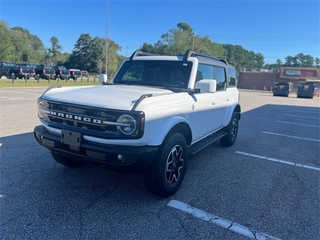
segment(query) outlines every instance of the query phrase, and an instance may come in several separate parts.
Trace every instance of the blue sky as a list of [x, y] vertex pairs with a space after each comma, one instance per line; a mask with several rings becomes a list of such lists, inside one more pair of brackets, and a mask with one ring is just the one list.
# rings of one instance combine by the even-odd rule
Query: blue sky
[[[308, 54], [315, 58], [320, 56], [320, 0], [314, 0], [252, 0], [248, 1], [182, 0], [96, 0], [0, 0], [0, 19], [6, 21], [10, 27], [20, 26], [27, 29], [31, 34], [36, 35], [41, 39], [46, 48], [50, 47], [50, 38], [55, 35], [58, 39], [63, 51], [71, 53], [76, 42], [82, 33], [87, 33], [94, 37], [107, 37], [121, 46], [123, 50], [118, 54], [129, 55], [145, 43], [153, 44], [160, 40], [162, 34], [175, 27], [180, 22], [188, 23], [197, 35], [210, 37], [211, 41], [224, 44], [240, 45], [247, 50], [263, 54], [265, 58], [265, 63], [275, 63], [278, 58], [284, 62], [288, 55], [294, 56], [299, 53]], [[109, 6], [107, 12], [107, 1]]]

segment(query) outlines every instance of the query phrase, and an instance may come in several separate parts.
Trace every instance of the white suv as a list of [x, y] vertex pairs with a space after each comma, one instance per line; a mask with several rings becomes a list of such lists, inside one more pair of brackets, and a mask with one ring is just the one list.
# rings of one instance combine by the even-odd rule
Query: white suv
[[137, 51], [122, 64], [115, 76], [112, 83], [98, 86], [64, 87], [48, 88], [38, 100], [38, 114], [42, 124], [34, 129], [35, 138], [42, 145], [50, 150], [53, 157], [57, 162], [70, 167], [74, 167], [87, 163], [115, 170], [146, 173], [146, 185], [151, 192], [163, 197], [169, 196], [176, 192], [182, 183], [187, 168], [188, 156], [194, 154], [218, 139], [223, 146], [232, 146], [236, 139], [241, 111], [239, 103], [239, 93], [236, 87], [236, 70], [224, 60], [188, 50], [183, 56], [163, 56]]

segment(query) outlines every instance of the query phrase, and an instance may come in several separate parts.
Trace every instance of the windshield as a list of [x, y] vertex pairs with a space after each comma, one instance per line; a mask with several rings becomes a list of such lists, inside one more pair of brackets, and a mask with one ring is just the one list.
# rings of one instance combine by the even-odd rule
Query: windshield
[[152, 60], [146, 61], [129, 61], [125, 62], [118, 73], [113, 81], [115, 83], [135, 84], [142, 85], [157, 86], [170, 87], [187, 88], [191, 71], [192, 66], [192, 62], [153, 60]]

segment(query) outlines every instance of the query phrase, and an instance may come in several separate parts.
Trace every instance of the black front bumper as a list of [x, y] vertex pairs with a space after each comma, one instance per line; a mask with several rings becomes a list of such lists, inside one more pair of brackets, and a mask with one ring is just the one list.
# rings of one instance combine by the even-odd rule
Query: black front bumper
[[145, 146], [141, 147], [110, 145], [105, 145], [82, 140], [79, 146], [73, 146], [63, 143], [62, 142], [60, 136], [54, 135], [50, 133], [41, 125], [34, 128], [34, 135], [39, 144], [43, 145], [43, 146], [64, 156], [68, 157], [91, 164], [96, 165], [113, 170], [127, 172], [145, 172], [153, 161], [158, 151], [158, 147]]

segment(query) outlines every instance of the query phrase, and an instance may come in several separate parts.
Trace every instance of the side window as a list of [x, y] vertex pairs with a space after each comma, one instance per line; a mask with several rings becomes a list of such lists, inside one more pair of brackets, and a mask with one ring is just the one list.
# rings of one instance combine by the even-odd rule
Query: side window
[[212, 70], [213, 72], [212, 66], [208, 65], [200, 64], [198, 66], [197, 76], [196, 77], [196, 81], [198, 81], [202, 79], [213, 79], [213, 74]]
[[235, 87], [236, 85], [236, 73], [234, 68], [228, 68], [228, 83], [229, 87]]
[[214, 72], [214, 77], [213, 77], [217, 82], [217, 91], [221, 90], [225, 90], [226, 86], [226, 75], [225, 68], [216, 66], [213, 66]]

